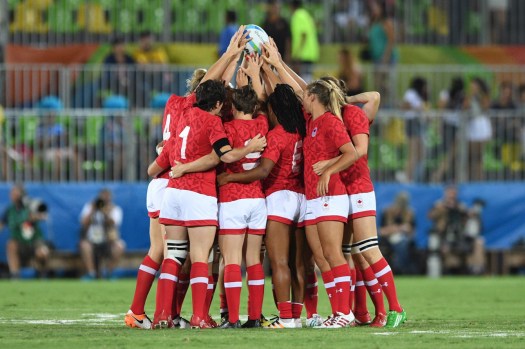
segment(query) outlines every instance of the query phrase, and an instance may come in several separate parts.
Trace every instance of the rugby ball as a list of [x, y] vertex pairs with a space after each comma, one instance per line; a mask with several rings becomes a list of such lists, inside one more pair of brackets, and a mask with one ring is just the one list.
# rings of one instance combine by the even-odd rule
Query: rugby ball
[[262, 45], [270, 40], [266, 32], [262, 28], [254, 24], [250, 24], [245, 27], [244, 33], [248, 33], [247, 38], [252, 39], [245, 45], [245, 53], [250, 54], [256, 53], [260, 55], [262, 52]]

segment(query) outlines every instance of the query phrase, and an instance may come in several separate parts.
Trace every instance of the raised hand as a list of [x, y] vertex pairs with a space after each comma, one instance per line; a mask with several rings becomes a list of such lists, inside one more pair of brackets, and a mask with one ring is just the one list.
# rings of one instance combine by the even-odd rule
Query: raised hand
[[248, 42], [252, 39], [247, 39], [248, 33], [244, 33], [245, 27], [244, 25], [241, 25], [230, 41], [230, 43], [226, 51], [227, 52], [233, 55], [237, 55], [241, 53], [244, 49], [247, 42]]
[[239, 88], [248, 85], [248, 77], [246, 73], [245, 72], [244, 68], [241, 67], [237, 72], [236, 79], [236, 87]]
[[254, 79], [259, 78], [259, 74], [263, 63], [263, 59], [258, 55], [248, 55], [244, 57], [247, 63], [246, 69], [245, 67], [241, 67], [241, 70], [248, 76], [253, 80]]

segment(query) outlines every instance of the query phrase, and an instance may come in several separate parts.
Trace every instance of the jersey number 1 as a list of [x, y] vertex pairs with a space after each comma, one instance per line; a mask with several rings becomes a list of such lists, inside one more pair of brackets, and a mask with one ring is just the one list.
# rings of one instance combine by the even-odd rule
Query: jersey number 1
[[182, 143], [181, 152], [181, 159], [186, 159], [186, 153], [187, 141], [190, 130], [190, 127], [188, 126], [187, 125], [179, 135], [179, 137], [183, 139]]

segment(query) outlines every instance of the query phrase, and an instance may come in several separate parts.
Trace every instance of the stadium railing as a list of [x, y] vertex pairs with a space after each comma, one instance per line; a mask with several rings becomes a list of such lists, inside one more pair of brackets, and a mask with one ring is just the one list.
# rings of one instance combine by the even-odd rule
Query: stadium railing
[[[129, 65], [125, 66], [94, 64], [79, 65], [39, 64], [0, 64], [0, 86], [6, 86], [0, 93], [0, 105], [7, 109], [17, 109], [36, 108], [44, 96], [56, 96], [65, 108], [103, 108], [107, 96], [118, 95], [126, 99], [130, 109], [145, 109], [157, 106], [167, 94], [183, 95], [186, 91], [186, 81], [196, 67], [176, 65]], [[499, 86], [503, 82], [511, 83], [515, 88], [525, 83], [525, 65], [482, 65], [478, 64], [458, 65], [423, 65], [405, 64], [381, 66], [366, 64], [360, 67], [364, 90], [376, 90], [381, 92], [383, 108], [401, 108], [402, 98], [414, 78], [419, 77], [427, 81], [429, 93], [429, 102], [432, 106], [437, 104], [440, 92], [449, 88], [452, 80], [457, 77], [468, 81], [475, 77], [482, 78], [486, 83], [492, 97], [496, 99]], [[326, 75], [338, 76], [338, 67], [333, 65], [314, 65], [312, 77], [317, 78]]]
[[[6, 110], [4, 119], [1, 123], [0, 144], [0, 181], [41, 182], [92, 181], [125, 181], [130, 182], [147, 180], [147, 167], [156, 157], [155, 146], [162, 138], [162, 110], [145, 110], [64, 109], [55, 111], [42, 109]], [[384, 182], [408, 182], [431, 183], [481, 181], [525, 180], [525, 111], [498, 111], [488, 110], [482, 115], [474, 115], [469, 112], [440, 110], [428, 110], [416, 116], [405, 110], [395, 109], [382, 109], [371, 127], [368, 160], [373, 180]]]
[[[126, 1], [110, 0], [79, 1], [75, 0], [50, 0], [42, 1], [20, 0], [1, 0], [0, 5], [5, 6], [8, 19], [5, 30], [9, 30], [9, 43], [21, 44], [57, 45], [84, 42], [106, 42], [110, 36], [116, 33], [123, 35], [129, 40], [136, 40], [141, 32], [147, 30], [155, 34], [162, 42], [175, 41], [215, 42], [224, 23], [224, 12], [231, 9], [237, 11], [238, 23], [262, 23], [265, 16], [265, 0], [130, 0]], [[477, 45], [492, 44], [517, 44], [525, 42], [525, 23], [521, 20], [525, 15], [525, 4], [520, 0], [511, 0], [496, 2], [489, 0], [404, 0], [400, 1], [387, 1], [386, 13], [394, 18], [398, 42], [412, 44], [440, 44], [444, 45], [473, 44]], [[369, 20], [365, 7], [366, 1], [314, 0], [304, 0], [304, 5], [315, 19], [321, 40], [325, 43], [364, 40]], [[288, 2], [284, 1], [282, 9], [283, 17], [290, 18]]]

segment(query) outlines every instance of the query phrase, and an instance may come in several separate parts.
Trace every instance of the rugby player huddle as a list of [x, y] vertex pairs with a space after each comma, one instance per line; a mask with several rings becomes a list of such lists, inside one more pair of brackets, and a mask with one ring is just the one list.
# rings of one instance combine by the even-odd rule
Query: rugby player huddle
[[[264, 45], [261, 55], [243, 53], [248, 39], [242, 25], [232, 39], [226, 52], [209, 70], [197, 69], [188, 83], [187, 96], [171, 96], [165, 108], [163, 124], [163, 141], [157, 147], [158, 158], [148, 167], [148, 174], [154, 178], [148, 186], [147, 203], [150, 220], [151, 248], [139, 268], [134, 298], [124, 321], [128, 326], [149, 329], [178, 327], [205, 328], [262, 328], [274, 329], [310, 327], [321, 328], [337, 328], [366, 325], [377, 327], [397, 327], [406, 321], [406, 313], [398, 302], [393, 274], [378, 248], [375, 195], [367, 163], [369, 128], [379, 108], [379, 94], [373, 91], [346, 97], [344, 82], [331, 77], [325, 77], [307, 84], [284, 62], [272, 40]], [[268, 321], [262, 314], [265, 276], [262, 263], [266, 251], [270, 262], [274, 299], [279, 316]], [[315, 266], [319, 269], [331, 306], [331, 314], [322, 318], [317, 311], [318, 290]], [[248, 294], [248, 320], [242, 325], [239, 319], [240, 298], [242, 283], [241, 266], [245, 263]], [[155, 314], [152, 322], [144, 312], [145, 301], [159, 269]], [[210, 307], [217, 285], [219, 289], [221, 323], [217, 324], [210, 314]], [[190, 285], [192, 294], [192, 317], [188, 320], [181, 318], [182, 303]], [[367, 293], [376, 307], [373, 319], [367, 308]], [[236, 74], [234, 88], [230, 84], [241, 56], [242, 62]], [[300, 321], [304, 305], [307, 322]], [[384, 304], [384, 295], [388, 302], [388, 312]]]

